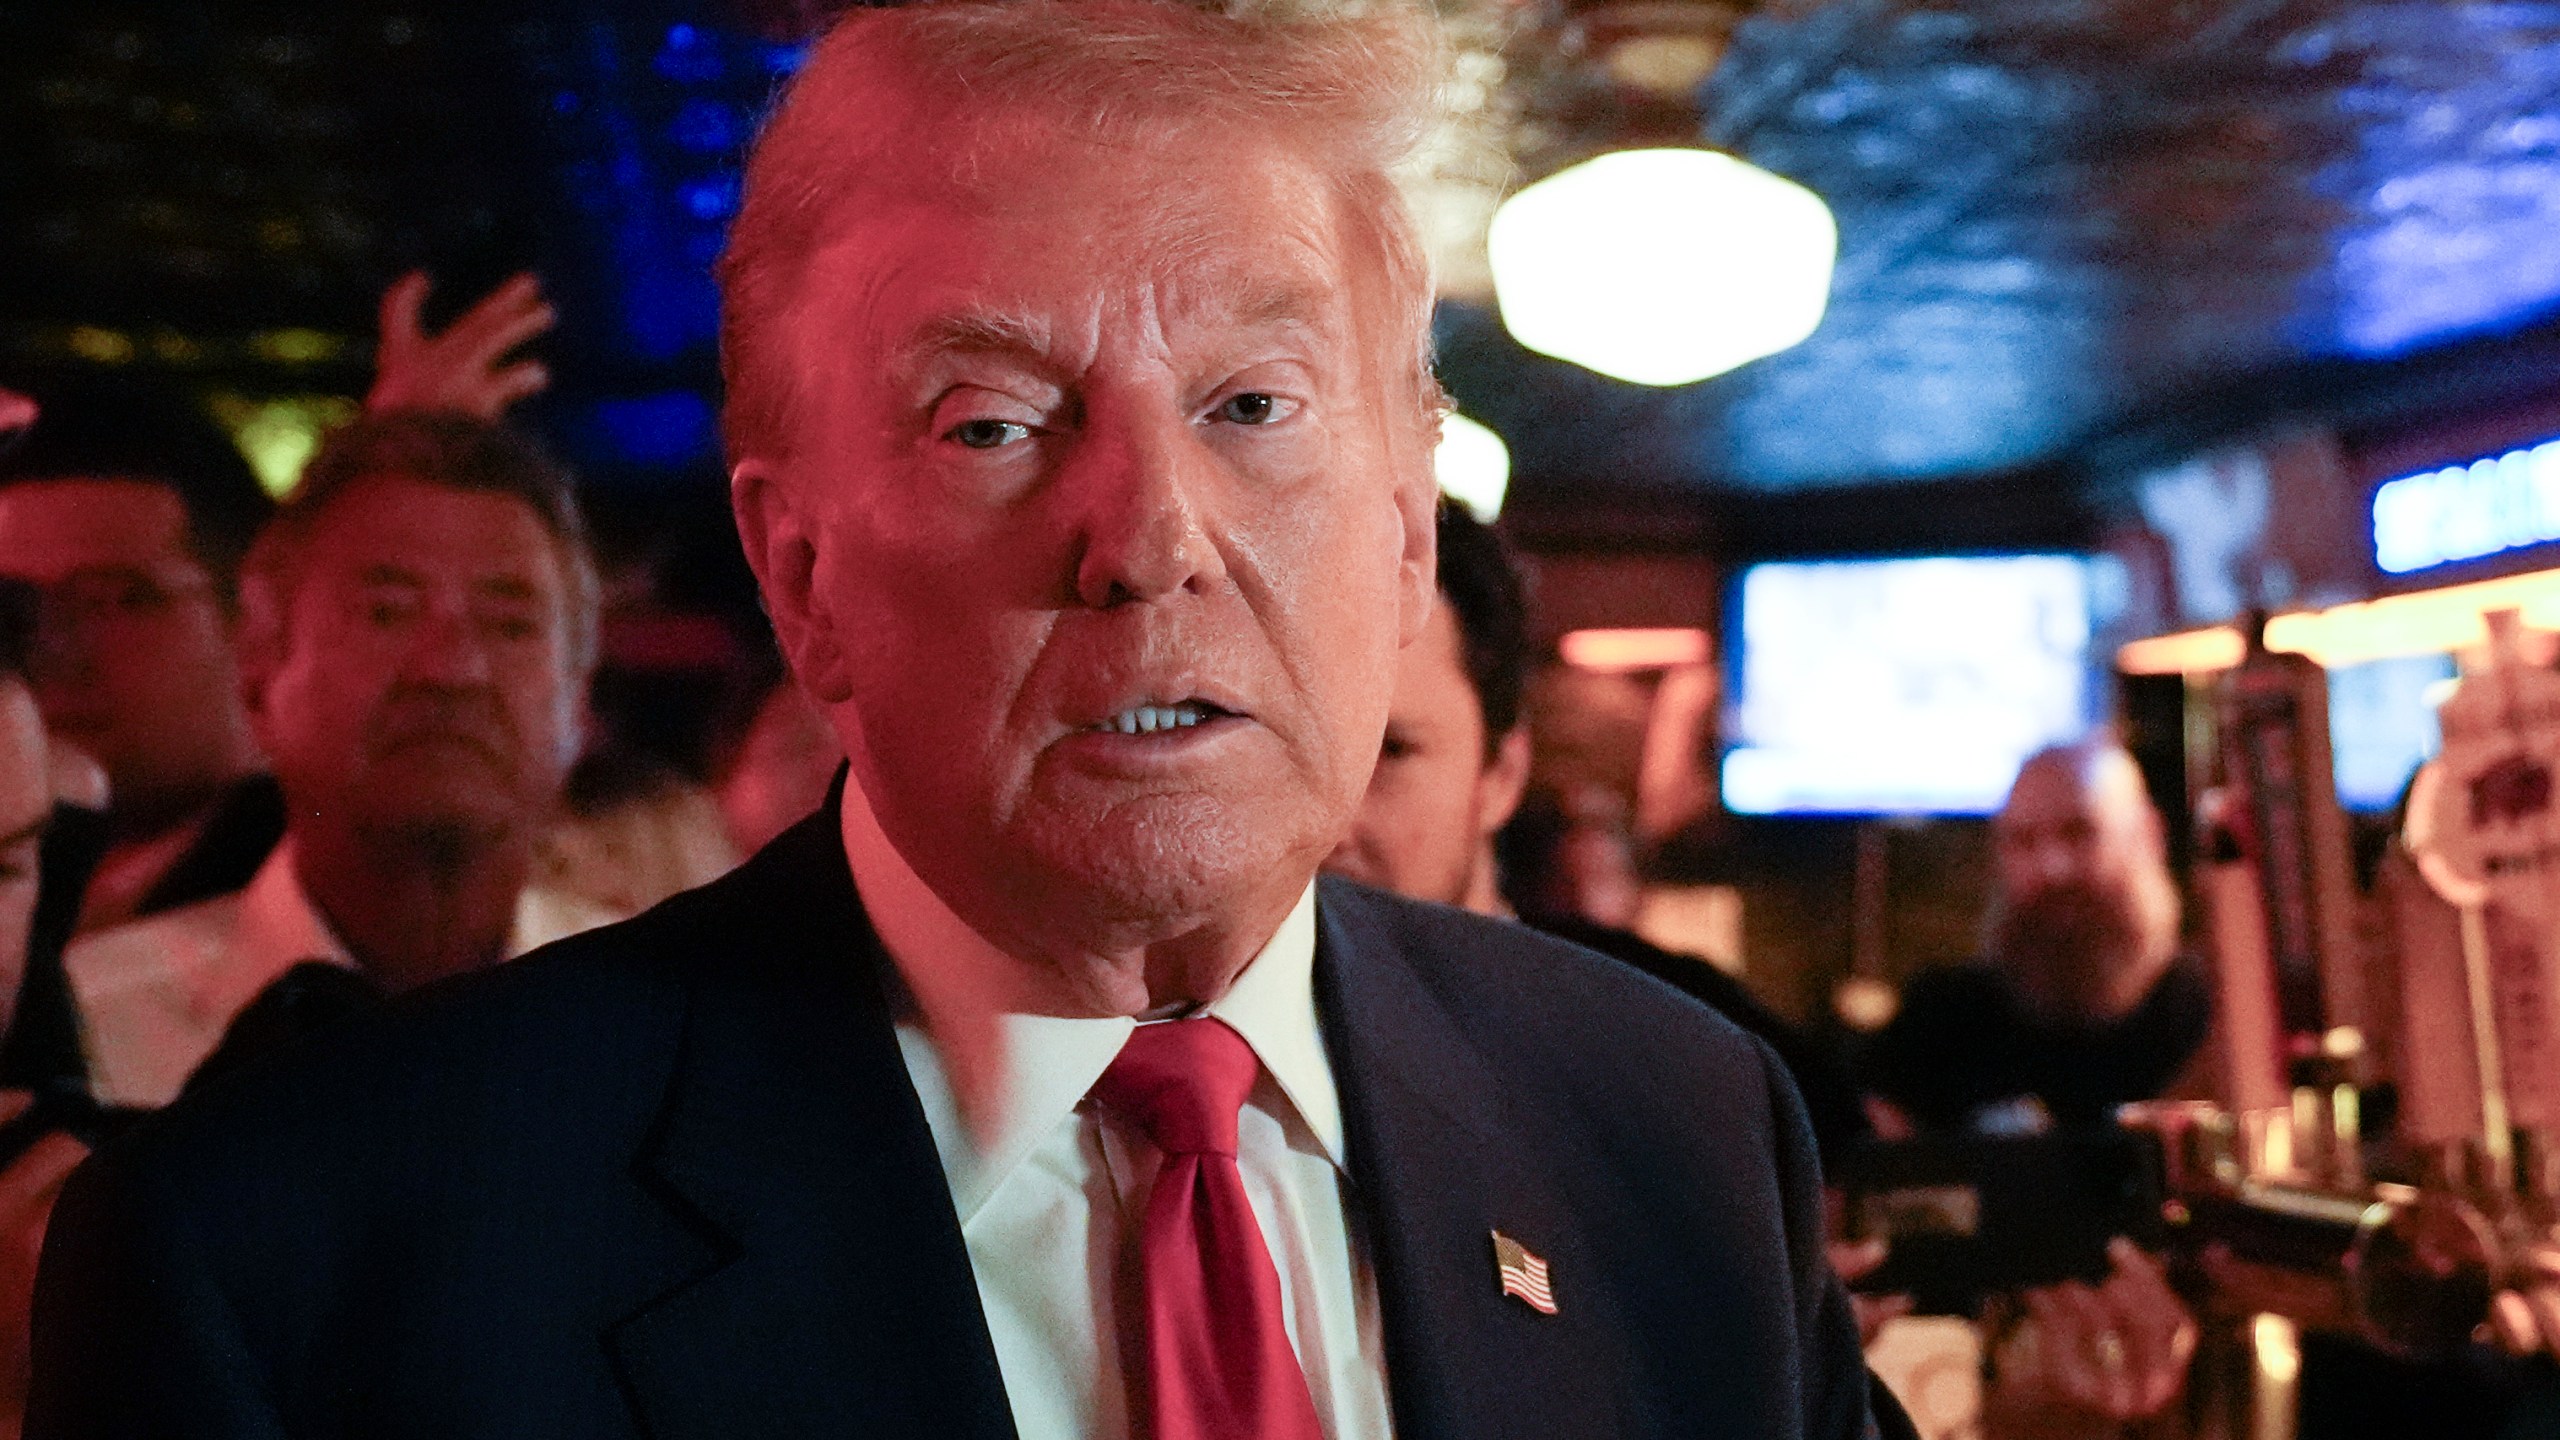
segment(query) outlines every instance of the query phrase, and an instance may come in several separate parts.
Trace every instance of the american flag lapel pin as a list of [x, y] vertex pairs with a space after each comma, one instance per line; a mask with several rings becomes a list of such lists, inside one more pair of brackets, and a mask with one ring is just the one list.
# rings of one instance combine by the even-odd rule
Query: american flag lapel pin
[[1518, 1299], [1541, 1314], [1552, 1316], [1558, 1313], [1553, 1295], [1550, 1269], [1546, 1261], [1500, 1231], [1492, 1231], [1491, 1236], [1501, 1293]]

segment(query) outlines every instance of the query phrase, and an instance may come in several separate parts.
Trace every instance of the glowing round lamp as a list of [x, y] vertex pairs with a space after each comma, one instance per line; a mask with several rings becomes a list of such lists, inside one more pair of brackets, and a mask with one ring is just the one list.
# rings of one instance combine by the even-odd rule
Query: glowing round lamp
[[1789, 348], [1811, 335], [1825, 309], [1838, 243], [1837, 227], [1825, 203], [1808, 189], [1728, 155], [1700, 149], [1612, 151], [1520, 190], [1501, 205], [1489, 224], [1488, 255], [1505, 328], [1525, 347], [1622, 380], [1657, 386], [1690, 384]]
[[1511, 461], [1506, 445], [1495, 431], [1455, 412], [1445, 415], [1434, 459], [1435, 474], [1440, 490], [1461, 503], [1480, 521], [1490, 524], [1499, 514], [1506, 494]]

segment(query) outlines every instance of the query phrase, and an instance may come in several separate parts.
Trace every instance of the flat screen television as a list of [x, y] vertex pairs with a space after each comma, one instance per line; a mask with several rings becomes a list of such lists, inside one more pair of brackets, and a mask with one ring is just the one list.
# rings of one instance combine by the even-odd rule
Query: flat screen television
[[1720, 784], [1727, 809], [1753, 815], [1987, 814], [1998, 808], [2021, 760], [2042, 746], [2081, 737], [2097, 717], [2099, 688], [2092, 663], [2093, 567], [2086, 558], [2060, 553], [1774, 562], [1749, 566], [1736, 581], [1727, 610], [1728, 699]]

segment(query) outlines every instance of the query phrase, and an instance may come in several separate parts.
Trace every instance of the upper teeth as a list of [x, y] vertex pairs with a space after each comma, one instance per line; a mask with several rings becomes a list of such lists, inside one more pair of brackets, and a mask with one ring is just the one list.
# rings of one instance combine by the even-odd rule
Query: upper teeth
[[1191, 702], [1166, 706], [1140, 706], [1124, 711], [1101, 724], [1101, 729], [1126, 735], [1155, 733], [1159, 731], [1195, 726], [1206, 717], [1202, 707]]

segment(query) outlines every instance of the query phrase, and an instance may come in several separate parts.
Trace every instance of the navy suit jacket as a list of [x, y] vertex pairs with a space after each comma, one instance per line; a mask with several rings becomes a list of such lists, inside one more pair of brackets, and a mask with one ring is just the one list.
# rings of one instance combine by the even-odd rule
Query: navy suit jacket
[[[884, 956], [857, 901], [830, 808], [724, 879], [647, 913], [350, 1023], [193, 1095], [96, 1157], [64, 1193], [42, 1265], [30, 1438], [267, 1437], [1009, 1438], [1011, 1414], [942, 1170], [893, 1035]], [[1797, 1097], [1765, 1046], [1658, 981], [1535, 932], [1328, 881], [1319, 890], [1318, 1006], [1344, 1103], [1355, 1215], [1379, 1279], [1391, 1403], [1401, 1438], [1856, 1440], [1874, 1425], [1855, 1326], [1825, 1263], [1813, 1147]], [[1550, 1262], [1556, 1316], [1500, 1294], [1489, 1233], [1499, 1229]]]

